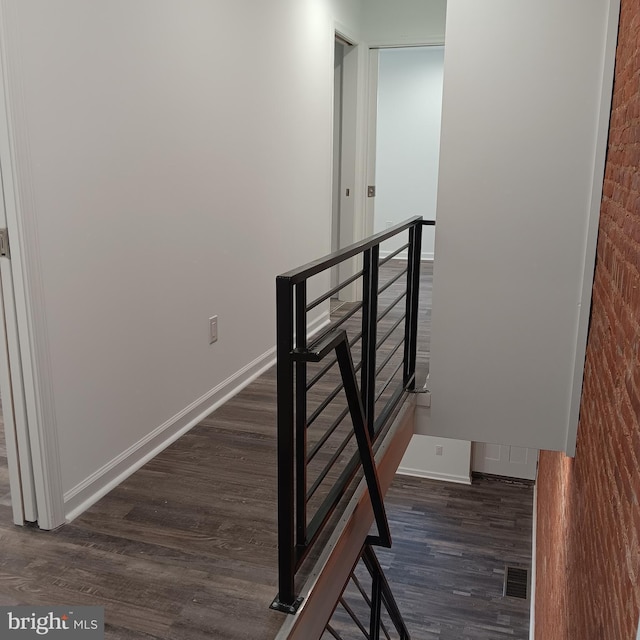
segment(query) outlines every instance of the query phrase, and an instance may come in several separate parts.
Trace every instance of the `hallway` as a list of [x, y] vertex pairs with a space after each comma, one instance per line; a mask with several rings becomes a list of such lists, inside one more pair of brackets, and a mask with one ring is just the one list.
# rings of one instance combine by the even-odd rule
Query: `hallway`
[[[105, 605], [107, 638], [125, 640], [216, 638], [221, 640], [273, 638], [284, 617], [267, 609], [276, 591], [276, 555], [274, 411], [268, 401], [276, 388], [270, 371], [104, 498], [80, 518], [52, 533], [12, 526], [10, 507], [0, 502], [0, 603]], [[526, 640], [529, 602], [501, 597], [504, 563], [530, 564], [532, 500], [532, 487], [481, 480], [468, 486], [397, 476], [386, 500], [394, 546], [391, 551], [379, 550], [379, 556], [414, 640], [491, 639], [498, 633]]]
[[[277, 591], [275, 373], [273, 367], [75, 520], [52, 533], [12, 526], [6, 469], [2, 470], [3, 447], [0, 451], [0, 604], [49, 604], [104, 605], [107, 637], [113, 640], [144, 640], [163, 639], [268, 640], [274, 637], [285, 617], [268, 608]], [[492, 639], [498, 633], [523, 640], [527, 637], [529, 602], [501, 597], [504, 563], [530, 565], [533, 487], [479, 479], [470, 487], [397, 475], [386, 500], [394, 547], [378, 553], [414, 640]], [[418, 344], [422, 372], [428, 362], [432, 264], [423, 264], [420, 305], [422, 321]], [[394, 297], [395, 285], [385, 295]]]

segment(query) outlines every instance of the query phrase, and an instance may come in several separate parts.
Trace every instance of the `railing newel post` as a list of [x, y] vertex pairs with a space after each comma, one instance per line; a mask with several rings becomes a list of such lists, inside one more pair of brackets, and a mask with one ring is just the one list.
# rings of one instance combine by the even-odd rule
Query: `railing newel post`
[[278, 597], [274, 604], [293, 605], [295, 598], [294, 495], [294, 395], [293, 365], [291, 354], [293, 347], [293, 288], [289, 278], [279, 276], [276, 280], [277, 347], [277, 359], [276, 371], [277, 381], [277, 415], [278, 509], [278, 545], [279, 567], [278, 573], [279, 589]]
[[404, 365], [403, 380], [405, 388], [409, 390], [415, 390], [415, 378], [417, 358], [417, 340], [421, 255], [422, 221], [417, 221], [409, 230], [409, 240], [407, 274], [407, 290], [406, 303]]

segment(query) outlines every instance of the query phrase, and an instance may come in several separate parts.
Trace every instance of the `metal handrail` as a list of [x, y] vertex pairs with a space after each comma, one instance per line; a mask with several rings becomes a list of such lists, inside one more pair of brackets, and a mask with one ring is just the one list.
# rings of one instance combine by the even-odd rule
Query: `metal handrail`
[[435, 224], [435, 221], [423, 220], [421, 216], [415, 216], [405, 221], [373, 235], [366, 239], [352, 244], [344, 248], [282, 274], [277, 277], [289, 280], [293, 284], [297, 284], [350, 258], [362, 253], [412, 227], [418, 224]]

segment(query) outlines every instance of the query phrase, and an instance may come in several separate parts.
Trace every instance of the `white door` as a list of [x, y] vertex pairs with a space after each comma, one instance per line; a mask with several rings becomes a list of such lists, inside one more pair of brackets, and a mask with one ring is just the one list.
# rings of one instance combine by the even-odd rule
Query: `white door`
[[538, 450], [519, 447], [474, 442], [472, 450], [472, 471], [482, 473], [524, 479], [535, 480], [537, 470]]

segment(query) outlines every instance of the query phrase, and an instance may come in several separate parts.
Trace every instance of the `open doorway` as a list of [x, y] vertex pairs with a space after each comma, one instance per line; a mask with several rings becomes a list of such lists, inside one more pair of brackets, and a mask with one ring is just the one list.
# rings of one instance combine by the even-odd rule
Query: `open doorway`
[[[377, 51], [377, 82], [375, 139], [375, 196], [372, 204], [373, 232], [379, 232], [415, 215], [435, 220], [436, 209], [443, 83], [444, 46], [424, 46], [418, 47], [385, 48]], [[424, 230], [422, 244], [422, 260], [434, 260], [434, 228], [429, 227]], [[385, 248], [389, 253], [398, 247], [390, 245]]]

